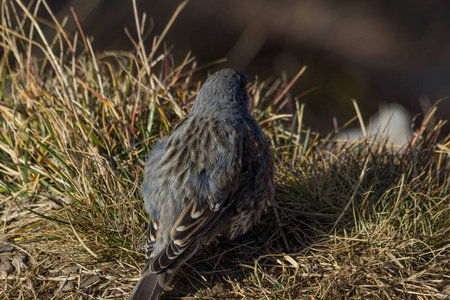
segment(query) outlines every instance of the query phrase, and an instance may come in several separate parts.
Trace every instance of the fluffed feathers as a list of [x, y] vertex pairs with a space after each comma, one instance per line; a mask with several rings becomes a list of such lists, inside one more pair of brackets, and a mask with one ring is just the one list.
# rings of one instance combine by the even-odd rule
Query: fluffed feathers
[[273, 200], [274, 188], [273, 184], [274, 170], [272, 155], [258, 124], [248, 111], [249, 100], [246, 90], [246, 76], [232, 69], [224, 69], [212, 75], [201, 88], [190, 114], [173, 129], [168, 138], [161, 141], [156, 145], [146, 162], [142, 191], [146, 210], [150, 218], [146, 250], [146, 262], [140, 280], [129, 299], [157, 299], [164, 286], [169, 282], [177, 268], [193, 255], [201, 244], [221, 234], [231, 239], [248, 231], [259, 220], [262, 213]]

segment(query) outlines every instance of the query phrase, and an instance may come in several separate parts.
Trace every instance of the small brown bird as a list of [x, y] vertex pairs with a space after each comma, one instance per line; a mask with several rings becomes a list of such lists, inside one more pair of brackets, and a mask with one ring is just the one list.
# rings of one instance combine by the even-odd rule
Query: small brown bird
[[250, 230], [273, 200], [274, 190], [274, 165], [270, 149], [257, 122], [248, 112], [249, 99], [246, 89], [246, 76], [234, 69], [225, 69], [215, 73], [208, 78], [198, 94], [190, 114], [175, 127], [167, 138], [159, 141], [147, 159], [142, 187], [145, 208], [149, 215], [149, 223], [146, 250], [146, 263], [138, 283], [130, 296], [129, 300], [158, 299], [162, 290], [172, 278], [177, 268], [194, 255], [201, 244], [210, 240], [220, 234], [231, 239]]

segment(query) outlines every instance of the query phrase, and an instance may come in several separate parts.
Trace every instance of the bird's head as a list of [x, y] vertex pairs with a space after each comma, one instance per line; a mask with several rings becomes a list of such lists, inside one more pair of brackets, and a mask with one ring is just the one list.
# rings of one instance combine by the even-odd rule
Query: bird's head
[[212, 113], [215, 111], [227, 110], [229, 111], [245, 109], [248, 110], [249, 99], [246, 88], [247, 80], [248, 77], [240, 72], [233, 69], [223, 69], [216, 72], [207, 79], [198, 93], [196, 100], [192, 109], [192, 113], [198, 113], [202, 112], [207, 113]]

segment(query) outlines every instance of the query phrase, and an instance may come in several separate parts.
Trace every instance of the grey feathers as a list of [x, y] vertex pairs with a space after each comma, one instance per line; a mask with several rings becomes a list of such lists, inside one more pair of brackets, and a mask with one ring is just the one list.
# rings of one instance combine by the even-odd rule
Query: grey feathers
[[[175, 127], [167, 138], [157, 143], [146, 162], [142, 191], [144, 199], [144, 206], [149, 215], [150, 220], [146, 253], [147, 261], [138, 284], [130, 299], [158, 299], [162, 285], [167, 284], [171, 277], [162, 274], [171, 273], [193, 255], [201, 244], [220, 234], [232, 239], [238, 235], [246, 232], [259, 220], [262, 213], [273, 201], [274, 187], [273, 183], [274, 171], [272, 155], [259, 126], [248, 110], [249, 101], [246, 89], [246, 77], [239, 72], [231, 69], [225, 69], [211, 75], [202, 86], [190, 114]], [[158, 280], [158, 289], [154, 288], [156, 295], [141, 287], [143, 283], [154, 286], [154, 280]], [[136, 292], [137, 289], [144, 291], [146, 295]], [[160, 278], [150, 274], [161, 274]], [[156, 278], [150, 282], [147, 278]]]

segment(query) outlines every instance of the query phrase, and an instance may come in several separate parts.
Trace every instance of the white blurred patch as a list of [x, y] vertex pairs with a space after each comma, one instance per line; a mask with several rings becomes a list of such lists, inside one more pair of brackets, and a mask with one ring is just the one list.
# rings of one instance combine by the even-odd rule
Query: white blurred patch
[[[401, 147], [409, 143], [413, 135], [411, 129], [411, 118], [407, 110], [402, 105], [395, 103], [393, 103], [380, 108], [379, 112], [372, 117], [368, 126], [366, 126], [366, 136], [372, 140], [387, 140], [388, 144]], [[360, 128], [351, 128], [340, 133], [336, 137], [336, 141], [340, 142], [353, 141], [359, 139], [363, 141], [364, 137]]]

